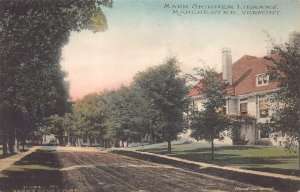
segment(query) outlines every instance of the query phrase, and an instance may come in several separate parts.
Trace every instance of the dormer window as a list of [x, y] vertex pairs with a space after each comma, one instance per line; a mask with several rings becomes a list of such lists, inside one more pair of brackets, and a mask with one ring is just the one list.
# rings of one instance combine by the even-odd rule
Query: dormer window
[[258, 74], [256, 77], [256, 85], [259, 86], [265, 85], [269, 84], [269, 75], [265, 73], [263, 74]]

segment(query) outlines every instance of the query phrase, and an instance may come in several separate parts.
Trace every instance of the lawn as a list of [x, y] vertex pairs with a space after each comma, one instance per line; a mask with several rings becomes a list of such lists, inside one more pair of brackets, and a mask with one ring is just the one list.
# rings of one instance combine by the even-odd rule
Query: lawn
[[176, 141], [172, 143], [172, 154], [167, 154], [167, 147], [167, 143], [156, 144], [137, 148], [138, 150], [143, 151], [161, 154], [166, 154], [170, 156], [196, 161], [228, 166], [240, 168], [272, 172], [279, 173], [296, 175], [300, 175], [300, 171], [297, 171], [298, 167], [298, 150], [294, 149], [294, 152], [287, 151], [284, 147], [276, 146], [236, 146], [216, 145], [215, 150], [215, 159], [213, 162], [211, 159], [211, 149], [209, 143], [202, 143], [180, 140], [182, 141]]

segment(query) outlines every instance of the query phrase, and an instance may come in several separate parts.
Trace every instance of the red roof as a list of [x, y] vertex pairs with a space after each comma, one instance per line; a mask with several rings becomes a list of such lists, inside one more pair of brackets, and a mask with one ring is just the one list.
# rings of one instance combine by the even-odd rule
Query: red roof
[[[256, 77], [258, 74], [262, 74], [267, 72], [271, 70], [274, 65], [272, 61], [267, 59], [263, 57], [257, 57], [253, 56], [245, 55], [234, 63], [233, 63], [232, 67], [233, 81], [232, 86], [227, 90], [229, 95], [236, 95], [234, 96], [240, 95], [257, 92], [272, 90], [277, 88], [278, 83], [274, 82], [270, 82], [270, 83], [266, 85], [256, 86]], [[201, 94], [203, 87], [200, 82], [192, 88], [188, 95], [191, 96], [195, 96]], [[278, 59], [281, 57], [277, 54], [271, 56], [273, 57], [271, 58]]]
[[193, 96], [197, 96], [197, 95], [201, 94], [202, 90], [203, 90], [203, 86], [202, 83], [198, 82], [200, 83], [198, 83], [192, 88], [188, 94], [188, 96], [193, 97]]

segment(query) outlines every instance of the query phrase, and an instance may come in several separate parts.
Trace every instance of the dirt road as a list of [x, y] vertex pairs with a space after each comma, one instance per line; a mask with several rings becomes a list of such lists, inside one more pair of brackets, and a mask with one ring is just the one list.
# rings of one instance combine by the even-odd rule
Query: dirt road
[[174, 167], [147, 162], [109, 153], [84, 150], [86, 151], [70, 150], [72, 151], [61, 150], [49, 151], [41, 150], [29, 155], [10, 168], [9, 170], [5, 171], [0, 174], [0, 191], [19, 191], [26, 189], [26, 192], [33, 191], [43, 192], [54, 191], [76, 192], [79, 191], [93, 191], [97, 192], [104, 191], [120, 192], [145, 191], [168, 191], [172, 192], [177, 191], [183, 191], [187, 192], [198, 191], [235, 191], [248, 188], [253, 186], [246, 185], [197, 173], [195, 173]]

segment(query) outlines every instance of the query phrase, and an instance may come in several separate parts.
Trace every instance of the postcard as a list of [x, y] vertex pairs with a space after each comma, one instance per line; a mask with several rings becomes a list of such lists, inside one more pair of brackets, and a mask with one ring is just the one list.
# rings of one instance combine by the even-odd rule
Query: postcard
[[300, 53], [300, 0], [81, 0], [0, 0], [0, 191], [26, 192], [133, 191], [277, 191], [300, 191], [299, 125], [300, 95], [299, 79]]

